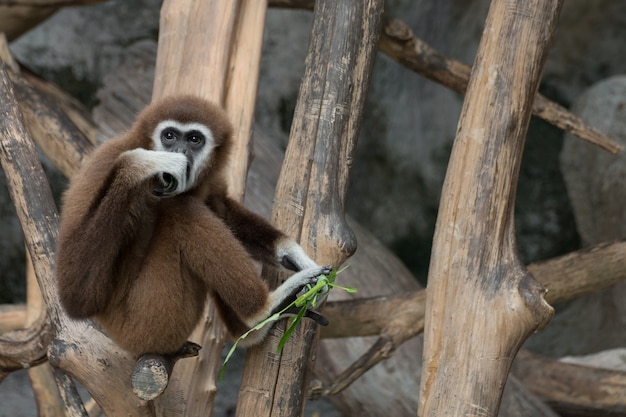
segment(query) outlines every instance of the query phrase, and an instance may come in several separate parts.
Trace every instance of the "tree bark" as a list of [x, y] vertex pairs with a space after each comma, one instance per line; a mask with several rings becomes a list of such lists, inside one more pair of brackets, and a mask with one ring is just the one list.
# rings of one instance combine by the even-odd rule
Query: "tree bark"
[[[49, 186], [38, 159], [37, 153], [26, 128], [15, 97], [15, 93], [4, 65], [0, 65], [0, 96], [4, 97], [1, 105], [5, 120], [0, 129], [0, 157], [7, 179], [8, 187], [24, 232], [25, 240], [46, 307], [47, 316], [57, 335], [47, 350], [50, 363], [77, 378], [100, 404], [105, 413], [112, 415], [129, 415], [140, 416], [151, 415], [147, 403], [125, 395], [131, 390], [129, 377], [133, 362], [107, 338], [86, 321], [72, 321], [66, 316], [59, 303], [54, 272], [53, 256], [58, 227], [58, 216]], [[65, 386], [71, 387], [71, 381], [57, 368], [58, 380], [63, 380]], [[94, 370], [98, 370], [98, 378], [93, 377]]]
[[[356, 142], [376, 49], [383, 1], [341, 0], [317, 0], [315, 7], [312, 33], [288, 147], [276, 191], [272, 219], [278, 227], [301, 242], [304, 249], [319, 263], [339, 266], [357, 249], [354, 235], [345, 222], [344, 203], [353, 151]], [[273, 416], [302, 415], [312, 367], [314, 363], [317, 335], [314, 325], [304, 321], [280, 354], [275, 352], [282, 328], [276, 325], [262, 345], [248, 351], [237, 410], [237, 416]], [[269, 280], [276, 282], [277, 278], [274, 274]]]
[[521, 351], [513, 366], [512, 370], [529, 389], [533, 393], [545, 399], [550, 406], [561, 415], [566, 416], [592, 417], [605, 415], [610, 416], [626, 416], [626, 373], [614, 370], [595, 368], [561, 362], [525, 351]]
[[489, 12], [468, 87], [443, 189], [435, 233], [429, 272], [423, 362], [418, 413], [422, 417], [472, 415], [497, 416], [503, 388], [513, 359], [524, 340], [535, 331], [548, 323], [554, 311], [542, 298], [546, 291], [523, 267], [517, 254], [513, 220], [514, 198], [524, 142], [534, 98], [548, 53], [549, 45], [561, 7], [561, 0], [536, 0], [522, 4], [499, 0], [493, 0]]
[[[39, 417], [49, 417], [62, 416], [64, 411], [64, 404], [55, 381], [53, 368], [47, 362], [28, 369], [29, 378], [36, 402]], [[37, 282], [30, 258], [27, 254], [27, 269], [26, 273], [27, 289], [27, 321], [26, 323], [29, 327], [45, 310], [45, 306]]]

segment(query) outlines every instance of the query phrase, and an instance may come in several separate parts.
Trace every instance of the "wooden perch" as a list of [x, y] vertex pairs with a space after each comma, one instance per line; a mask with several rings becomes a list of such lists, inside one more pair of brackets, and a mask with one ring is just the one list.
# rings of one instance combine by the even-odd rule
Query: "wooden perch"
[[529, 390], [542, 398], [561, 415], [565, 416], [592, 417], [604, 415], [617, 416], [626, 416], [626, 372], [591, 367], [565, 363], [526, 351], [520, 351], [511, 371], [527, 386]]
[[560, 0], [538, 0], [522, 3], [492, 0], [469, 83], [442, 191], [429, 271], [423, 358], [418, 414], [423, 417], [475, 415], [496, 416], [511, 363], [523, 341], [550, 321], [554, 310], [544, 301], [545, 290], [520, 263], [516, 247], [513, 217], [514, 200], [525, 138], [531, 114], [532, 102], [537, 90], [561, 6]]
[[[324, 395], [335, 395], [347, 387], [365, 372], [392, 354], [400, 345], [423, 331], [425, 309], [426, 291], [422, 291], [390, 297], [381, 297], [332, 302], [326, 303], [323, 313], [331, 323], [320, 332], [322, 338], [347, 337], [378, 336], [378, 340], [372, 345], [370, 349], [336, 378], [331, 386], [323, 389]], [[607, 287], [620, 281], [626, 280], [626, 242], [615, 242], [577, 251], [557, 258], [530, 265], [527, 268], [536, 279], [548, 289], [546, 300], [551, 304], [570, 300], [582, 294]]]
[[44, 314], [42, 317], [29, 328], [24, 330], [15, 330], [0, 336], [0, 375], [7, 372], [35, 365], [41, 363], [46, 360], [47, 348], [54, 335], [51, 326]]
[[[164, 1], [161, 11], [161, 22], [153, 94], [153, 100], [174, 93], [187, 93], [202, 96], [225, 107], [235, 129], [235, 147], [229, 170], [229, 192], [234, 198], [242, 199], [248, 164], [248, 143], [250, 139], [258, 79], [266, 3], [261, 1], [241, 2], [227, 0], [207, 2], [189, 0], [181, 1]], [[191, 337], [203, 346], [197, 358], [185, 360], [178, 365], [178, 376], [160, 399], [172, 409], [174, 404], [178, 415], [207, 415], [211, 413], [216, 389], [217, 373], [221, 363], [221, 353], [226, 333], [213, 302], [209, 301], [204, 316]], [[187, 71], [180, 71], [180, 63], [184, 59], [187, 63]]]
[[[465, 94], [470, 77], [471, 67], [454, 59], [445, 56], [414, 35], [410, 28], [403, 21], [396, 19], [390, 19], [385, 23], [381, 36], [380, 49], [396, 61], [423, 76], [463, 94]], [[532, 108], [533, 114], [556, 126], [581, 138], [595, 144], [612, 153], [617, 153], [623, 150], [621, 146], [607, 135], [589, 126], [580, 118], [554, 102], [537, 93]]]
[[[587, 293], [611, 286], [626, 279], [626, 241], [603, 243], [593, 247], [583, 249], [552, 259], [527, 265], [527, 269], [539, 283], [547, 288], [546, 301], [551, 304], [567, 301]], [[412, 293], [391, 296], [327, 302], [322, 313], [329, 319], [330, 324], [321, 330], [321, 338], [359, 337], [377, 335], [381, 334], [390, 322], [389, 318], [399, 319], [408, 323], [423, 321], [425, 310], [425, 290]], [[406, 325], [406, 330], [410, 329], [414, 325]]]
[[[383, 1], [373, 0], [317, 0], [315, 9], [311, 38], [288, 146], [276, 191], [272, 219], [279, 228], [299, 240], [307, 253], [319, 263], [339, 266], [355, 249], [356, 243], [352, 232], [345, 222], [344, 205], [349, 173], [349, 167], [358, 133], [376, 47]], [[276, 344], [280, 336], [280, 328], [274, 327], [264, 345], [248, 350], [237, 410], [237, 416], [264, 416], [301, 415], [304, 408], [304, 394], [308, 391], [309, 371], [314, 361], [317, 335], [313, 324], [306, 322], [299, 327], [281, 353], [276, 354]], [[275, 275], [270, 278], [276, 283]]]

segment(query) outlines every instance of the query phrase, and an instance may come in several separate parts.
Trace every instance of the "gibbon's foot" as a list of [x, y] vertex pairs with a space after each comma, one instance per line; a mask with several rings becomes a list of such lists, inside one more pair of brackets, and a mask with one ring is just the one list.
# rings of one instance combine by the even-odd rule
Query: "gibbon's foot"
[[181, 359], [198, 356], [199, 352], [201, 349], [201, 345], [190, 341], [186, 341], [180, 349], [174, 353], [170, 355], [171, 359], [175, 361]]
[[304, 316], [304, 317], [308, 318], [314, 321], [318, 324], [322, 326], [328, 326], [329, 322], [329, 321], [326, 317], [319, 313], [313, 310], [309, 309], [308, 308]]

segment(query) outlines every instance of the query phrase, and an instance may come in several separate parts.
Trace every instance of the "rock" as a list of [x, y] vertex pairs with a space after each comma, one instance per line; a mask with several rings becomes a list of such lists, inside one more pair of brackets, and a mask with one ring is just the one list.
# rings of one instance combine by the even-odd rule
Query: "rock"
[[[589, 246], [603, 242], [626, 238], [626, 151], [615, 156], [588, 143], [567, 135], [560, 157], [560, 163], [569, 196], [572, 204], [577, 226], [584, 246]], [[557, 307], [557, 314], [550, 325], [542, 332], [529, 340], [528, 346], [543, 353], [556, 356], [571, 355], [580, 355], [626, 345], [626, 283], [622, 282], [607, 289], [589, 294]], [[616, 76], [601, 82], [588, 89], [575, 103], [572, 110], [592, 125], [607, 133], [626, 148], [626, 76]]]

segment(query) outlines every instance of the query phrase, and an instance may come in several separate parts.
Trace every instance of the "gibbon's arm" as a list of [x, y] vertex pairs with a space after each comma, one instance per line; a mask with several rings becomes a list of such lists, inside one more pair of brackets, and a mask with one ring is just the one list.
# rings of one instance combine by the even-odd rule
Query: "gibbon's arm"
[[59, 294], [62, 303], [69, 315], [76, 318], [86, 318], [102, 312], [107, 306], [116, 286], [120, 284], [119, 276], [125, 265], [119, 265], [120, 253], [130, 248], [137, 249], [137, 238], [142, 230], [150, 230], [149, 222], [153, 221], [152, 211], [158, 199], [157, 195], [173, 195], [184, 181], [187, 162], [184, 155], [140, 149], [124, 150], [118, 141], [111, 141], [97, 150], [72, 181], [69, 189], [65, 194], [57, 248], [56, 267]]
[[296, 241], [283, 233], [272, 225], [262, 217], [249, 210], [245, 206], [226, 196], [218, 195], [212, 195], [207, 199], [206, 203], [230, 228], [234, 234], [247, 250], [256, 260], [271, 264], [279, 263], [285, 267], [294, 271], [299, 271], [318, 266], [304, 251]]

